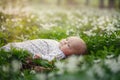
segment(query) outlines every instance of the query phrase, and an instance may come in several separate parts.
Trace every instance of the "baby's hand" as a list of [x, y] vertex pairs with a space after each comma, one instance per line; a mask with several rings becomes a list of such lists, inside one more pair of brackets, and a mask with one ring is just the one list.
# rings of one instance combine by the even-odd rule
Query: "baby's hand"
[[40, 54], [34, 54], [33, 59], [37, 59], [40, 58]]

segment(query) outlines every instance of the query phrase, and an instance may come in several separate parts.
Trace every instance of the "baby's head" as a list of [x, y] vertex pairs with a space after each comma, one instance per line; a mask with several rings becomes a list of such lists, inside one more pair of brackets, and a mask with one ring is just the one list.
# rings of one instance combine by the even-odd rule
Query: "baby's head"
[[59, 45], [60, 48], [66, 56], [68, 56], [74, 54], [80, 55], [85, 53], [87, 48], [86, 49], [86, 44], [85, 43], [81, 38], [77, 37], [69, 37], [65, 39], [62, 39], [60, 42], [60, 47]]

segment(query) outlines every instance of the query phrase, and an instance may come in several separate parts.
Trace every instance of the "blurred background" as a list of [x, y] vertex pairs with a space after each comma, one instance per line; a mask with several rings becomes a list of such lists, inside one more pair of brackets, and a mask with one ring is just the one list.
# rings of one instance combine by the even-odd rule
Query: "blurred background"
[[5, 9], [10, 8], [8, 9], [18, 7], [18, 8], [22, 8], [27, 6], [28, 8], [28, 6], [31, 7], [36, 7], [45, 6], [49, 6], [64, 7], [73, 7], [71, 8], [76, 7], [83, 7], [81, 8], [88, 7], [101, 8], [101, 9], [105, 8], [110, 9], [120, 9], [120, 0], [0, 0], [0, 7], [1, 9]]

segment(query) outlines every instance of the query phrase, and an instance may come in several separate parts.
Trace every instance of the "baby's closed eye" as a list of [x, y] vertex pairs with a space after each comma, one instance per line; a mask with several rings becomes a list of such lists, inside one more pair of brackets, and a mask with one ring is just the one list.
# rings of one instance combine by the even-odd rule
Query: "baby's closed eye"
[[68, 44], [67, 45], [70, 49], [70, 45]]

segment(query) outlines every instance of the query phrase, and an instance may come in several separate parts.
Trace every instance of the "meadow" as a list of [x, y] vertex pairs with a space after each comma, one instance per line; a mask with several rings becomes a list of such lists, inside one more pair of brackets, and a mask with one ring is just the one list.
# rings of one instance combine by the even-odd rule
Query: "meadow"
[[27, 51], [19, 50], [14, 49], [9, 52], [7, 52], [3, 50], [0, 51], [0, 80], [33, 80], [87, 80], [119, 80], [120, 76], [120, 22], [120, 13], [117, 11], [113, 10], [109, 10], [103, 9], [104, 10], [90, 8], [82, 9], [83, 8], [77, 9], [69, 9], [53, 8], [49, 9], [45, 8], [46, 9], [38, 9], [40, 10], [36, 12], [33, 10], [21, 10], [18, 12], [12, 11], [8, 13], [9, 12], [0, 10], [0, 47], [8, 43], [16, 41], [16, 42], [28, 40], [32, 39], [41, 38], [54, 39], [58, 41], [69, 36], [78, 36], [80, 37], [86, 42], [87, 46], [87, 51], [86, 55], [82, 56], [76, 56], [74, 55], [64, 60], [58, 61], [54, 60], [50, 62], [41, 59], [37, 60], [33, 60], [31, 66], [34, 62], [37, 66], [41, 66], [41, 70], [37, 71], [32, 68], [28, 66], [25, 69], [21, 66], [27, 64], [26, 59], [26, 57], [31, 56]]

